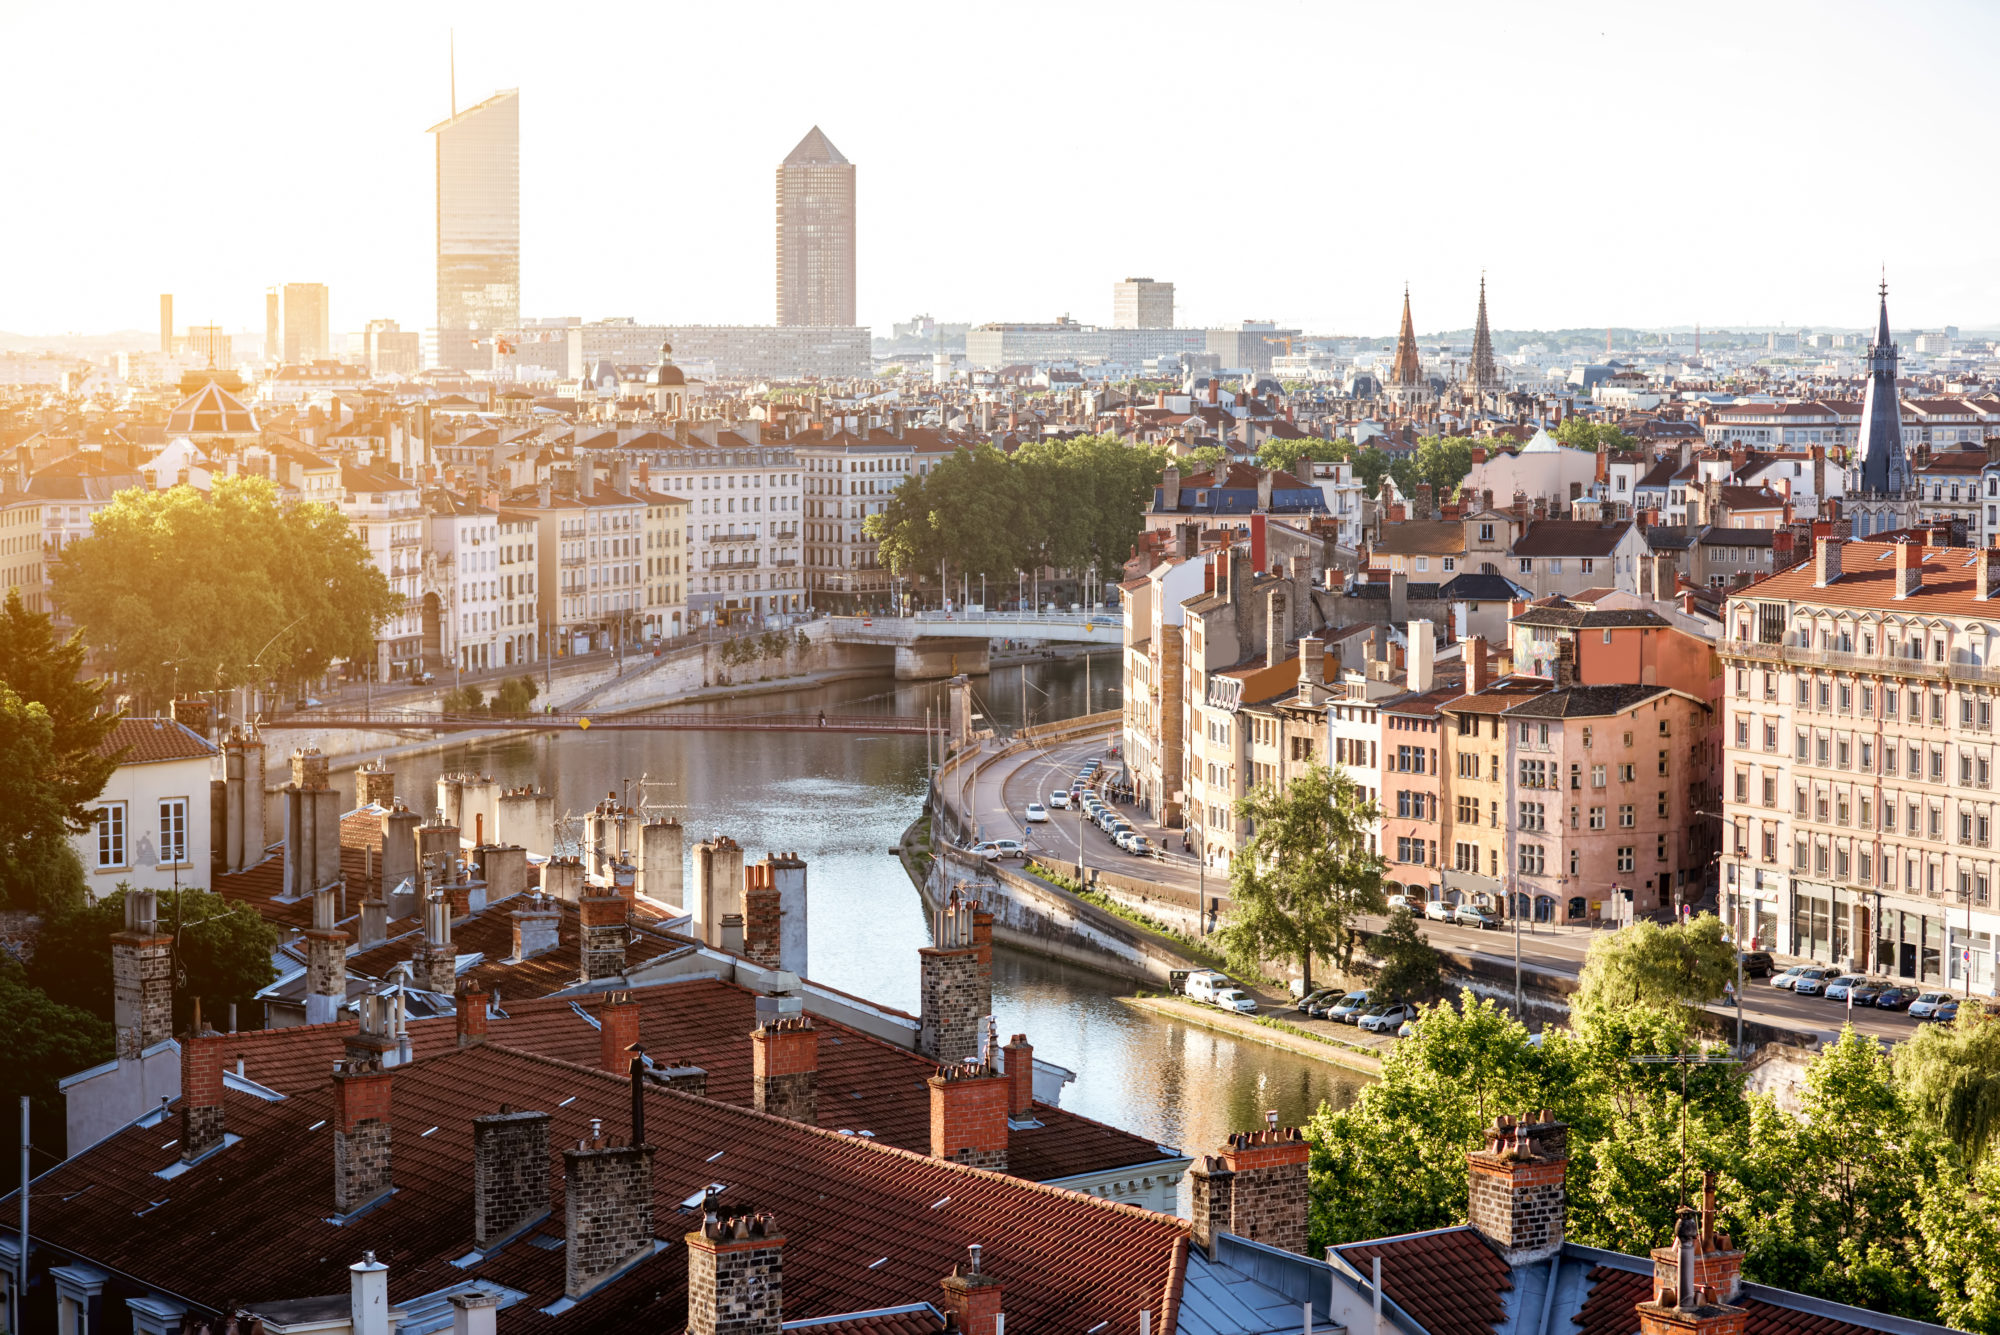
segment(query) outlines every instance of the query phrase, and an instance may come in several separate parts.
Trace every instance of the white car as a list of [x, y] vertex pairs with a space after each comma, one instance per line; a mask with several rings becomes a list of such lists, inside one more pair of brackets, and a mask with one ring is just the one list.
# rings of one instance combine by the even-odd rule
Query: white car
[[1233, 985], [1225, 974], [1214, 970], [1199, 970], [1190, 973], [1183, 983], [1184, 994], [1193, 1001], [1212, 1002], [1222, 991], [1230, 989]]
[[1926, 990], [1909, 1004], [1908, 1013], [1912, 1019], [1922, 1019], [1930, 1017], [1938, 1008], [1955, 999], [1950, 993], [1942, 991]]
[[1257, 1009], [1257, 1004], [1254, 999], [1239, 989], [1231, 987], [1219, 990], [1214, 996], [1213, 1004], [1222, 1009], [1243, 1013], [1254, 1013]]
[[1455, 906], [1442, 900], [1431, 900], [1426, 902], [1424, 906], [1423, 915], [1426, 919], [1434, 921], [1450, 922], [1454, 921]]
[[1025, 856], [1024, 846], [1017, 841], [1003, 839], [982, 842], [973, 846], [972, 852], [989, 860], [999, 860], [1005, 858], [1016, 858]]
[[1048, 812], [1041, 803], [1033, 802], [1026, 805], [1024, 813], [1024, 819], [1026, 823], [1046, 823], [1049, 819]]
[[1047, 806], [1054, 810], [1063, 810], [1069, 808], [1069, 794], [1067, 790], [1054, 790], [1049, 796]]

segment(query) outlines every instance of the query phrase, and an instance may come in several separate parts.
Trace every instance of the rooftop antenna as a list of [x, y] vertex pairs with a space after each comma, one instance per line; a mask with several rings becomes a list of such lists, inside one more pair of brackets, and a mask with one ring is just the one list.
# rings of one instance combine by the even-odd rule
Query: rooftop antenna
[[1686, 1173], [1688, 1156], [1687, 1137], [1687, 1072], [1690, 1065], [1714, 1065], [1741, 1064], [1741, 1058], [1681, 1053], [1681, 1054], [1636, 1056], [1630, 1059], [1633, 1063], [1654, 1064], [1671, 1063], [1680, 1066], [1681, 1101], [1680, 1112], [1680, 1164], [1677, 1179], [1680, 1207], [1684, 1208], [1688, 1206]]

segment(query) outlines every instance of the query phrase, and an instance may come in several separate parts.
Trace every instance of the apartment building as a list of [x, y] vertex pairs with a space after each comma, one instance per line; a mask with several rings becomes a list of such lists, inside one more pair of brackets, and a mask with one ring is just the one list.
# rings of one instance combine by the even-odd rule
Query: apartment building
[[583, 468], [573, 494], [559, 494], [545, 484], [532, 511], [537, 527], [535, 535], [537, 614], [546, 627], [554, 653], [563, 656], [635, 642], [644, 619], [642, 580], [645, 500], [595, 485], [594, 468]]
[[426, 499], [431, 576], [425, 598], [437, 598], [438, 648], [444, 660], [467, 672], [501, 665], [509, 662], [504, 607], [506, 586], [501, 575], [500, 517], [498, 511], [444, 490], [434, 490]]
[[822, 610], [890, 609], [894, 598], [895, 579], [880, 560], [877, 543], [864, 532], [866, 517], [881, 512], [896, 489], [918, 469], [915, 445], [898, 430], [858, 436], [833, 432], [818, 440], [804, 439], [794, 443], [804, 485], [802, 540], [807, 584], [813, 606]]
[[1183, 529], [1179, 554], [1122, 586], [1126, 618], [1123, 653], [1124, 751], [1137, 802], [1164, 826], [1181, 824], [1185, 789], [1184, 729], [1187, 717], [1184, 699], [1185, 602], [1202, 594], [1213, 577], [1211, 564], [1194, 554], [1198, 531]]
[[0, 598], [10, 590], [18, 590], [24, 607], [33, 612], [48, 611], [44, 574], [42, 501], [30, 495], [0, 487]]
[[1719, 651], [1727, 676], [1724, 908], [1740, 933], [1768, 949], [1873, 970], [1899, 979], [1993, 992], [1994, 936], [2000, 925], [1994, 906], [1994, 707], [2000, 672], [1990, 665], [2000, 629], [2000, 551], [1820, 538], [1812, 560], [1730, 597]]
[[373, 668], [378, 681], [396, 680], [446, 666], [444, 596], [424, 588], [424, 547], [429, 520], [417, 483], [381, 469], [344, 463], [340, 468], [338, 507], [396, 594], [401, 595], [400, 607], [377, 631]]
[[497, 578], [499, 593], [499, 663], [508, 666], [535, 663], [541, 660], [543, 640], [537, 609], [538, 562], [536, 552], [537, 523], [533, 516], [502, 508], [495, 513], [498, 548]]
[[674, 638], [686, 631], [686, 522], [688, 500], [657, 491], [642, 491], [639, 496], [645, 503], [643, 540], [644, 554], [643, 579], [644, 639]]
[[1512, 803], [1513, 775], [1508, 766], [1505, 711], [1550, 688], [1548, 682], [1514, 676], [1489, 685], [1489, 669], [1482, 640], [1465, 641], [1466, 693], [1440, 708], [1443, 819], [1447, 828], [1440, 851], [1439, 897], [1452, 904], [1467, 902], [1488, 906], [1503, 905], [1508, 854], [1505, 813]]
[[756, 621], [803, 612], [810, 601], [800, 560], [803, 475], [792, 441], [763, 435], [758, 423], [711, 421], [677, 423], [675, 436], [646, 432], [618, 446], [619, 455], [640, 464], [640, 484], [685, 499], [682, 593], [687, 626]]

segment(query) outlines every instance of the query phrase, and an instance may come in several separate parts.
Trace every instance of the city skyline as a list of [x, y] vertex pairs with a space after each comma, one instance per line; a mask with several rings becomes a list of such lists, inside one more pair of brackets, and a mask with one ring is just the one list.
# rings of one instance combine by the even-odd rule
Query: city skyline
[[[1496, 328], [1786, 324], [1843, 327], [1884, 260], [1910, 327], [2000, 323], [2000, 280], [1945, 268], [1923, 224], [1892, 211], [1813, 211], [1778, 198], [1785, 263], [1732, 226], [1731, 175], [1781, 164], [1787, 179], [1841, 179], [1915, 151], [1923, 130], [1977, 118], [1975, 62], [2000, 17], [1972, 6], [1935, 4], [1921, 21], [1878, 30], [1858, 7], [1729, 11], [1724, 38], [1699, 14], [1673, 27], [1581, 8], [1545, 7], [1528, 23], [1458, 7], [1448, 17], [1468, 39], [1426, 52], [1419, 77], [1401, 60], [1343, 62], [1334, 110], [1232, 112], [1219, 100], [1157, 135], [1137, 107], [1119, 145], [1090, 147], [1075, 176], [992, 146], [1073, 140], [1095, 103], [1086, 56], [1035, 62], [1045, 25], [981, 36], [982, 56], [1019, 72], [1008, 97], [941, 98], [949, 114], [911, 117], [912, 95], [853, 71], [956, 48], [947, 28], [885, 48], [826, 15], [782, 5], [745, 17], [620, 11], [621, 42], [522, 23], [529, 11], [499, 5], [456, 34], [465, 101], [516, 86], [530, 100], [521, 124], [521, 314], [707, 323], [761, 323], [773, 307], [769, 165], [813, 123], [871, 173], [858, 207], [859, 321], [880, 331], [920, 310], [957, 321], [1076, 319], [1109, 324], [1108, 283], [1137, 272], [1174, 282], [1181, 322], [1214, 326], [1257, 317], [1318, 332], [1391, 333], [1406, 279], [1420, 329], [1468, 327], [1484, 269]], [[289, 274], [310, 273], [332, 290], [337, 335], [381, 317], [428, 330], [434, 314], [434, 165], [424, 129], [449, 115], [448, 18], [397, 13], [398, 43], [371, 41], [372, 9], [342, 28], [224, 8], [220, 27], [237, 79], [188, 83], [156, 60], [173, 34], [164, 16], [132, 8], [89, 49], [104, 95], [84, 103], [60, 92], [76, 63], [58, 53], [9, 87], [8, 98], [62, 110], [67, 133], [24, 145], [15, 170], [75, 205], [11, 218], [19, 263], [0, 293], [0, 330], [32, 335], [152, 327], [158, 293], [175, 292], [182, 321], [254, 330], [263, 288]], [[1241, 26], [1282, 40], [1246, 43], [1264, 87], [1309, 86], [1328, 47], [1423, 51], [1435, 25], [1394, 14], [1255, 7]], [[144, 99], [169, 90], [201, 137], [285, 227], [218, 227], [209, 185], [174, 153], [139, 154], [105, 174], [66, 146], [111, 136]], [[1463, 190], [1462, 162], [1438, 163], [1449, 190], [1404, 185], [1406, 162], [1371, 200], [1362, 177], [1284, 170], [1301, 155], [1366, 148], [1391, 115], [1409, 142], [1445, 145], [1478, 120], [1490, 145], [1492, 191]], [[658, 39], [699, 51], [775, 22], [800, 38], [764, 55], [762, 84], [785, 95], [746, 97], [724, 62], [681, 69], [663, 112], [645, 71]], [[1064, 12], [1066, 53], [1113, 49], [1137, 65], [1175, 60], [1194, 11], [1166, 8], [1143, 30], [1090, 11]], [[0, 33], [20, 49], [70, 50], [74, 38], [43, 12], [0, 17]], [[1636, 65], [1672, 72], [1671, 94], [1611, 98], [1601, 72]], [[1685, 192], [1687, 208], [1633, 205], [1633, 184], [1663, 178]], [[1917, 111], [1856, 115], [1814, 90], [1867, 89], [1869, 104]], [[145, 198], [149, 242], [134, 246], [119, 198]], [[665, 121], [673, 128], [658, 154], [632, 155], [633, 131]], [[1247, 174], [1287, 184], [1236, 204], [1228, 180]], [[364, 213], [334, 203], [346, 173], [326, 162], [351, 163]], [[1743, 147], [1738, 128], [1797, 125], [1797, 133]], [[360, 104], [333, 94], [363, 72], [375, 92]], [[1962, 211], [1981, 213], [1988, 185], [1965, 184]], [[981, 208], [972, 179], [1018, 202]], [[728, 105], [697, 125], [678, 106]], [[1147, 202], [1164, 189], [1213, 206]]]

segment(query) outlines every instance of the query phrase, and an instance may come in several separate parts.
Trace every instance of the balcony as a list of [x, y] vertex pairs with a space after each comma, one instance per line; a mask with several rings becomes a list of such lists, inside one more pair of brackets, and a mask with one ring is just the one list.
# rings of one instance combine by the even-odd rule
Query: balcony
[[1865, 655], [1849, 652], [1737, 641], [1723, 641], [1718, 652], [1722, 657], [1799, 668], [1820, 668], [1882, 676], [1912, 677], [1934, 681], [1945, 680], [1984, 684], [2000, 684], [2000, 666], [1918, 659], [1900, 655]]
[[393, 549], [418, 548], [423, 544], [420, 536], [410, 536], [408, 537], [394, 537], [390, 539], [389, 546]]
[[715, 562], [704, 569], [719, 572], [749, 570], [756, 569], [760, 563], [753, 558], [733, 561], [727, 561]]
[[559, 559], [558, 563], [561, 568], [568, 569], [583, 567], [586, 563], [586, 558], [582, 556], [566, 556]]
[[798, 562], [796, 558], [781, 558], [773, 560], [770, 564], [779, 568], [789, 568], [797, 566]]
[[706, 540], [712, 544], [735, 544], [756, 542], [761, 540], [759, 535], [752, 533], [721, 533], [712, 535]]

